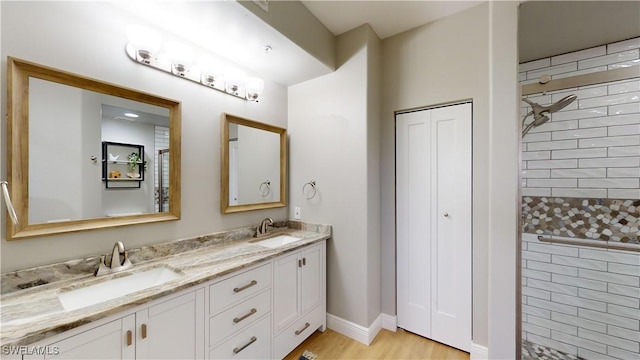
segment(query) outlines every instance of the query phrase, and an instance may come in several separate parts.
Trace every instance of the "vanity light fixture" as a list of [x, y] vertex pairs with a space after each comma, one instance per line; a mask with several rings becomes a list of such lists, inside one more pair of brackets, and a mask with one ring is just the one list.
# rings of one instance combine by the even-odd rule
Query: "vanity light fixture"
[[125, 116], [132, 118], [137, 118], [140, 116], [138, 115], [137, 114], [128, 112], [129, 113], [124, 113]]
[[[130, 59], [137, 63], [149, 66], [156, 69], [200, 84], [239, 98], [257, 102], [264, 88], [264, 80], [253, 77], [247, 78], [245, 74], [239, 69], [228, 67], [223, 70], [221, 62], [209, 56], [196, 57], [194, 50], [184, 44], [174, 41], [166, 41], [162, 47], [162, 39], [154, 30], [138, 25], [129, 25], [127, 29], [128, 43], [125, 50]], [[194, 64], [194, 58], [198, 59]]]

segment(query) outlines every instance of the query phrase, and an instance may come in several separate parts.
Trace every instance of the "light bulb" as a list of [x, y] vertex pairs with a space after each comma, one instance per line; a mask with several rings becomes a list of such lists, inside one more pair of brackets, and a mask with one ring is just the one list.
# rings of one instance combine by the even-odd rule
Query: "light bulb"
[[214, 82], [222, 81], [222, 67], [220, 62], [216, 59], [209, 56], [203, 56], [198, 59], [198, 65], [200, 69], [201, 75], [200, 82], [208, 86], [214, 86]]
[[250, 77], [245, 80], [246, 88], [246, 95], [247, 99], [255, 102], [262, 92], [264, 88], [264, 82], [262, 79], [254, 77]]
[[242, 87], [244, 85], [245, 75], [242, 71], [234, 68], [227, 68], [224, 72], [225, 84], [225, 88], [227, 92], [238, 96], [238, 92]]
[[153, 55], [157, 53], [161, 45], [162, 40], [158, 33], [151, 29], [140, 25], [129, 25], [127, 28], [127, 34], [129, 42], [136, 52], [136, 60], [144, 63], [149, 64]]
[[164, 47], [168, 58], [172, 65], [172, 72], [177, 75], [181, 76], [185, 76], [185, 74], [191, 64], [193, 60], [194, 54], [193, 50], [188, 46], [178, 42], [174, 41], [169, 41], [171, 42], [166, 42]]

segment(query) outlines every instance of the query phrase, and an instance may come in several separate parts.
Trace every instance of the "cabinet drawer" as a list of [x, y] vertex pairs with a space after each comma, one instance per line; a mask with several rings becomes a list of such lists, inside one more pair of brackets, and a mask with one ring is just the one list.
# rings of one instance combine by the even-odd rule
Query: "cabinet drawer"
[[271, 347], [270, 316], [266, 316], [255, 324], [241, 331], [213, 349], [209, 353], [210, 359], [266, 359], [270, 358]]
[[214, 345], [227, 336], [236, 332], [252, 324], [258, 319], [269, 313], [271, 306], [271, 291], [267, 290], [229, 309], [224, 311], [213, 317], [209, 321], [210, 344]]
[[214, 284], [210, 286], [210, 314], [215, 314], [232, 304], [235, 304], [271, 286], [271, 263], [266, 264], [257, 268], [232, 277]]
[[323, 313], [324, 308], [322, 306], [318, 306], [317, 308], [305, 315], [295, 322], [276, 337], [273, 344], [274, 348], [273, 358], [281, 359], [294, 349], [308, 337], [323, 324], [323, 316], [327, 316]]

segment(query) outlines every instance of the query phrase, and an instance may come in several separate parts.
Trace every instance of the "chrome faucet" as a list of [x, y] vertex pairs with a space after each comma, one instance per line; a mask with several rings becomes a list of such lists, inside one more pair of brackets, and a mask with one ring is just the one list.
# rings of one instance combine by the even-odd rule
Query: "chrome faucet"
[[107, 267], [106, 262], [106, 256], [101, 256], [100, 264], [98, 269], [96, 271], [95, 276], [98, 276], [118, 272], [132, 267], [132, 264], [128, 257], [128, 255], [122, 242], [118, 240], [114, 245], [112, 252], [110, 264]]
[[257, 228], [256, 233], [256, 237], [262, 236], [267, 234], [268, 230], [268, 226], [274, 225], [273, 224], [273, 219], [271, 218], [265, 218]]

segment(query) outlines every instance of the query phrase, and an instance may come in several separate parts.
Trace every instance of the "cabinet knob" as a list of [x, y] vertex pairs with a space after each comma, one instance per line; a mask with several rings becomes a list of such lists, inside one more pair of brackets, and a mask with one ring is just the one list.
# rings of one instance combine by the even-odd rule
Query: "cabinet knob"
[[442, 215], [446, 218], [450, 217], [448, 216], [450, 215], [446, 212]]

